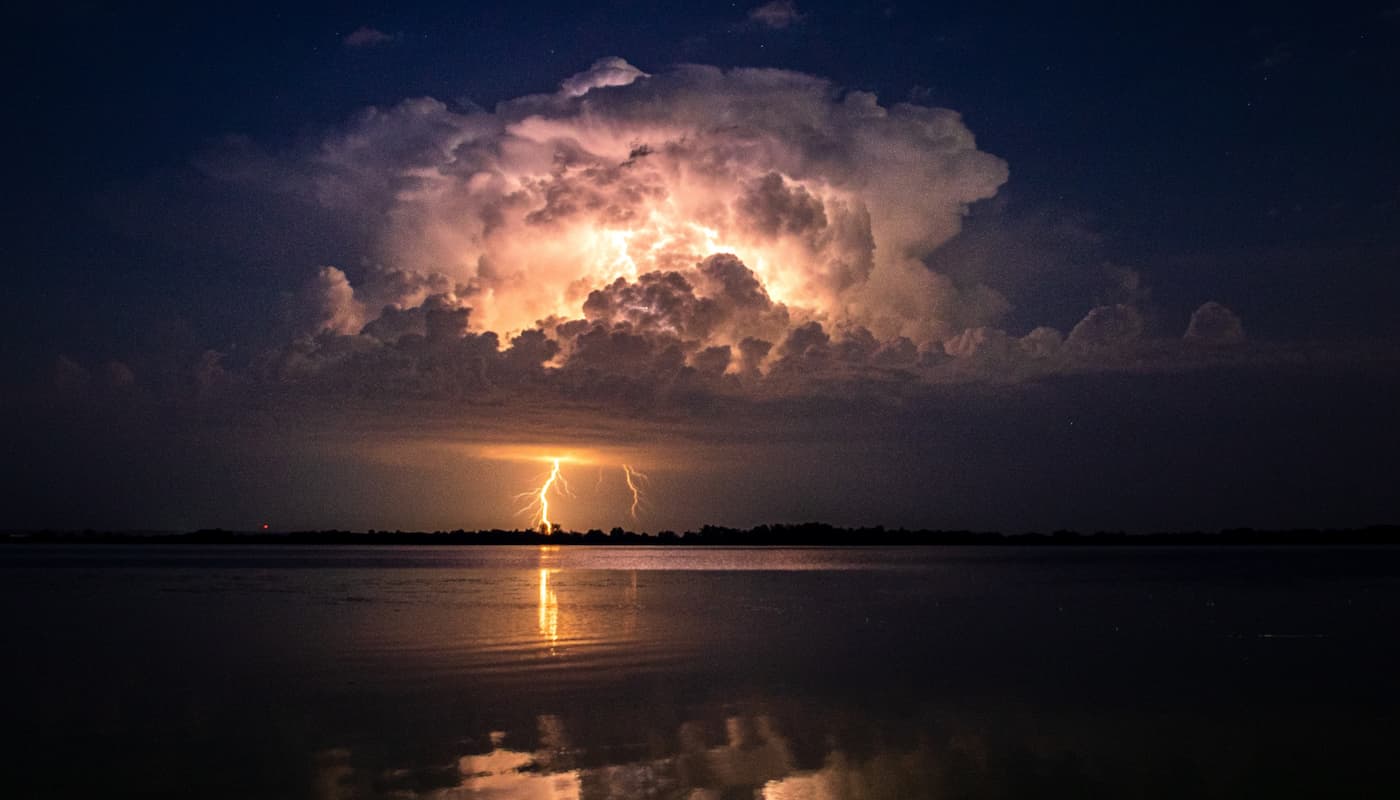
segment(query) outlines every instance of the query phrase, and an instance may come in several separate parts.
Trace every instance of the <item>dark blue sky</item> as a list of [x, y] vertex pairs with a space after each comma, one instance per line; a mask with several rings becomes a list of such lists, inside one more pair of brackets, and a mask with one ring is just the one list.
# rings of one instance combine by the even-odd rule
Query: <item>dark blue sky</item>
[[[250, 6], [131, 11], [122, 4], [88, 3], [28, 16], [12, 28], [11, 124], [19, 130], [11, 272], [8, 314], [32, 339], [71, 348], [104, 340], [112, 324], [131, 323], [110, 301], [157, 303], [212, 280], [235, 282], [217, 253], [173, 254], [121, 235], [101, 213], [98, 197], [156, 174], [179, 170], [213, 138], [242, 133], [273, 149], [341, 121], [358, 108], [422, 95], [483, 106], [552, 87], [600, 56], [619, 55], [652, 72], [678, 62], [781, 67], [825, 76], [846, 87], [875, 91], [886, 103], [908, 98], [961, 111], [984, 149], [1009, 161], [1012, 179], [999, 195], [1013, 213], [1073, 214], [1106, 238], [1102, 257], [1144, 272], [1164, 306], [1184, 305], [1201, 296], [1228, 298], [1258, 331], [1286, 339], [1393, 334], [1397, 328], [1386, 298], [1395, 292], [1400, 224], [1400, 12], [1383, 4], [1179, 4], [1147, 11], [1132, 4], [799, 4], [800, 20], [781, 31], [748, 22], [744, 3], [506, 3], [305, 5], [292, 9]], [[363, 25], [395, 37], [381, 46], [350, 48], [341, 39]], [[92, 322], [32, 301], [36, 293], [65, 309], [84, 308]]]
[[[136, 9], [98, 2], [25, 10], [8, 25], [11, 202], [6, 217], [9, 262], [0, 285], [0, 349], [12, 387], [48, 380], [59, 356], [93, 367], [114, 359], [134, 365], [189, 363], [210, 348], [240, 368], [277, 340], [287, 298], [321, 265], [364, 263], [370, 234], [327, 211], [299, 219], [216, 181], [200, 166], [233, 137], [262, 153], [303, 153], [363, 109], [429, 95], [460, 111], [550, 91], [603, 56], [620, 56], [646, 72], [664, 73], [680, 63], [779, 68], [825, 77], [844, 89], [874, 92], [885, 106], [905, 100], [960, 111], [980, 150], [1005, 159], [1011, 176], [993, 198], [972, 205], [960, 235], [927, 258], [928, 266], [955, 279], [974, 274], [1010, 301], [1001, 326], [1017, 337], [1042, 324], [1068, 332], [1094, 304], [1132, 303], [1157, 333], [1179, 337], [1195, 307], [1216, 299], [1239, 315], [1251, 342], [1303, 352], [1395, 352], [1400, 266], [1400, 8], [1394, 0], [1372, 3], [1181, 3], [1146, 9], [1138, 4], [848, 3], [797, 2], [790, 23], [777, 28], [749, 18], [755, 3], [541, 3], [283, 4]], [[1279, 426], [1327, 411], [1318, 403], [1279, 413]], [[345, 37], [364, 27], [381, 39], [351, 47]], [[1152, 423], [1171, 441], [1170, 411]], [[1268, 507], [1269, 490], [1254, 486], [1259, 508]], [[1327, 503], [1345, 502], [1339, 478]]]

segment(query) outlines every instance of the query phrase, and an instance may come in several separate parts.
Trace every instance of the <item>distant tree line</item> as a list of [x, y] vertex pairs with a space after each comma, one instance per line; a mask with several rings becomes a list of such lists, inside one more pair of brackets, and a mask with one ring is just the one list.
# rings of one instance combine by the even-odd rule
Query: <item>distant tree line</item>
[[547, 533], [539, 530], [365, 531], [326, 530], [273, 532], [206, 529], [189, 532], [149, 531], [44, 530], [0, 532], [0, 542], [15, 543], [347, 545], [564, 545], [764, 546], [921, 546], [972, 545], [985, 546], [1224, 545], [1400, 545], [1400, 526], [1372, 526], [1367, 528], [1266, 530], [1238, 528], [1215, 531], [1188, 531], [1137, 533], [1103, 531], [1088, 533], [1069, 531], [1009, 533], [957, 530], [889, 529], [884, 527], [842, 528], [820, 523], [762, 525], [746, 529], [707, 525], [692, 531], [633, 532], [616, 526], [608, 533], [596, 528], [583, 532], [558, 529]]

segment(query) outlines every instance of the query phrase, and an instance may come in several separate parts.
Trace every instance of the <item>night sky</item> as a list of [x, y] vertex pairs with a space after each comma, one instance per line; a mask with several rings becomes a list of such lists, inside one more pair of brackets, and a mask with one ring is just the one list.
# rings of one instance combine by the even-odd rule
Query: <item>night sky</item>
[[[837, 524], [1021, 530], [1343, 526], [1398, 522], [1400, 346], [1400, 7], [1387, 3], [1104, 5], [717, 3], [314, 4], [142, 10], [95, 2], [21, 13], [10, 26], [8, 262], [0, 288], [4, 528], [510, 528], [537, 524], [531, 496], [558, 461], [571, 493], [550, 494], [551, 521], [572, 529], [621, 525], [638, 530], [819, 520]], [[645, 474], [634, 514], [628, 472]]]

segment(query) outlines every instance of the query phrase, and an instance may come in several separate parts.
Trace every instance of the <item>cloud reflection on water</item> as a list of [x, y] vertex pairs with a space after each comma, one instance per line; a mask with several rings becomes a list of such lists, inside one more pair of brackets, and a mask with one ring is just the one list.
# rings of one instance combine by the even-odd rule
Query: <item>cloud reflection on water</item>
[[[493, 734], [489, 751], [461, 756], [454, 764], [393, 768], [376, 773], [354, 767], [353, 753], [342, 748], [317, 755], [320, 800], [390, 797], [405, 800], [482, 800], [500, 798], [531, 800], [619, 800], [623, 798], [652, 797], [716, 800], [746, 796], [766, 800], [898, 800], [902, 798], [957, 796], [972, 798], [1014, 796], [1087, 797], [1112, 789], [1107, 774], [1091, 774], [1088, 761], [1046, 742], [1021, 742], [996, 750], [976, 730], [908, 735], [903, 741], [888, 743], [878, 726], [851, 729], [852, 717], [837, 720], [825, 710], [781, 718], [771, 711], [747, 711], [721, 719], [689, 719], [670, 731], [633, 731], [648, 743], [634, 746], [651, 751], [633, 759], [610, 748], [572, 745], [564, 718], [545, 714], [537, 717], [533, 750], [508, 746], [509, 735]], [[854, 734], [850, 751], [835, 743]], [[901, 724], [902, 734], [914, 732]]]
[[[956, 789], [971, 797], [994, 796], [1000, 781], [990, 778], [987, 751], [977, 734], [961, 728], [948, 733], [939, 747], [932, 744], [928, 719], [895, 735], [861, 715], [770, 698], [751, 698], [740, 704], [724, 703], [702, 706], [700, 714], [667, 727], [633, 728], [638, 717], [584, 714], [571, 720], [555, 712], [535, 715], [533, 730], [493, 731], [466, 739], [481, 743], [448, 763], [393, 766], [375, 754], [359, 765], [351, 748], [337, 747], [316, 754], [316, 797], [326, 800], [390, 797], [402, 800], [437, 800], [517, 798], [524, 800], [613, 800], [617, 798], [660, 797], [705, 800], [750, 797], [766, 800], [857, 800], [930, 796]], [[618, 637], [616, 629], [588, 631], [593, 614], [571, 619], [561, 611], [571, 572], [579, 595], [616, 612], [608, 628], [620, 621], [624, 640], [635, 631], [642, 598], [636, 570], [624, 580], [599, 584], [595, 575], [563, 569], [557, 547], [538, 548], [536, 622], [540, 645], [552, 660]], [[1035, 755], [1020, 766], [1042, 772]], [[584, 730], [577, 744], [569, 731], [576, 725]], [[858, 743], [853, 752], [840, 745], [844, 739]], [[607, 732], [596, 741], [591, 737], [600, 727]]]

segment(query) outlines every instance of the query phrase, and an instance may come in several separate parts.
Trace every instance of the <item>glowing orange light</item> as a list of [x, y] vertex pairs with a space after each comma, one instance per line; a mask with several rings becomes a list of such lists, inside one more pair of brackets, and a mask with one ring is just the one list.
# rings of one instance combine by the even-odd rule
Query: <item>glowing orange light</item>
[[539, 584], [538, 625], [540, 634], [548, 639], [552, 646], [558, 643], [559, 607], [557, 594], [549, 585], [549, 577], [552, 570], [542, 567], [539, 571]]
[[[473, 299], [472, 326], [509, 334], [534, 328], [538, 320], [554, 316], [564, 319], [576, 317], [589, 290], [623, 279], [635, 282], [641, 275], [656, 271], [687, 271], [710, 255], [732, 253], [754, 272], [772, 301], [817, 312], [832, 312], [834, 299], [821, 289], [831, 254], [815, 253], [807, 239], [780, 239], [754, 234], [737, 221], [715, 213], [710, 197], [714, 187], [689, 185], [682, 181], [659, 199], [642, 202], [623, 221], [599, 219], [589, 215], [553, 221], [550, 236], [498, 235], [486, 242], [458, 240], [456, 233], [444, 233], [452, 262], [476, 266], [486, 254], [506, 274], [517, 276], [523, 281], [506, 286], [493, 286]], [[832, 191], [818, 185], [804, 185], [807, 190], [825, 197]]]
[[565, 465], [600, 465], [597, 491], [601, 491], [603, 478], [601, 466], [620, 467], [630, 501], [628, 508], [632, 519], [636, 521], [647, 502], [646, 492], [650, 477], [623, 460], [624, 454], [593, 450], [548, 450], [531, 446], [508, 446], [502, 445], [482, 448], [476, 451], [489, 458], [516, 461], [542, 462], [549, 465], [549, 470], [537, 477], [533, 488], [514, 495], [515, 500], [523, 504], [516, 513], [520, 515], [532, 515], [531, 526], [547, 534], [557, 532], [558, 526], [552, 515], [560, 497], [573, 498], [578, 497], [563, 471]]

